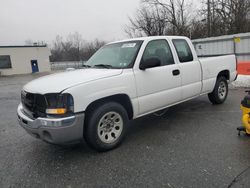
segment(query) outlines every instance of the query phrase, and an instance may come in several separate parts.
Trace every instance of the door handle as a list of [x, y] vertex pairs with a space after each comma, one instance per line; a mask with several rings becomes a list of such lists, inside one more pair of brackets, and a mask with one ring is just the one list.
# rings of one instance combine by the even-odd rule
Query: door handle
[[172, 71], [173, 76], [176, 76], [180, 74], [180, 70], [177, 69]]

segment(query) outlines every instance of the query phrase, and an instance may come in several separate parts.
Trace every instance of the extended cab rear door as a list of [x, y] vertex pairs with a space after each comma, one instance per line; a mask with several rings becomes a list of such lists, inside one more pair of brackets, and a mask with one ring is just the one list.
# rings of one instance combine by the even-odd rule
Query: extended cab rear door
[[182, 90], [182, 100], [184, 100], [200, 95], [202, 86], [202, 71], [200, 63], [197, 57], [191, 42], [189, 39], [181, 38], [173, 38], [172, 41], [175, 48], [177, 54], [180, 67], [180, 71], [182, 82], [181, 80]]

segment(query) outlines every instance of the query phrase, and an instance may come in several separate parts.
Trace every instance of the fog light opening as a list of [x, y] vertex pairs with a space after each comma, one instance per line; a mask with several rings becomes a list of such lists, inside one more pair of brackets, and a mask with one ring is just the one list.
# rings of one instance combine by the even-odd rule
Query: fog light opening
[[43, 139], [48, 142], [52, 142], [52, 138], [51, 134], [47, 131], [43, 131]]

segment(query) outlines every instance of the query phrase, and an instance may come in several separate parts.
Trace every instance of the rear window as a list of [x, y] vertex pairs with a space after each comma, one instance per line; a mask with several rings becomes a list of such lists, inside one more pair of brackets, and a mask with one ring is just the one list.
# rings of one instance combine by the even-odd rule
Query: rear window
[[193, 61], [193, 55], [191, 50], [187, 42], [185, 41], [187, 40], [181, 39], [174, 39], [172, 40], [174, 45], [177, 52], [177, 53], [179, 60], [181, 63]]

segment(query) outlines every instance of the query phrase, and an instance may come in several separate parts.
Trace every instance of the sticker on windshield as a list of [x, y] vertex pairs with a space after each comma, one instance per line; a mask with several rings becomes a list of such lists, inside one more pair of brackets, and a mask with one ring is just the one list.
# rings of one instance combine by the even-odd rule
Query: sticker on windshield
[[127, 43], [123, 44], [121, 48], [134, 48], [136, 45], [136, 43]]

